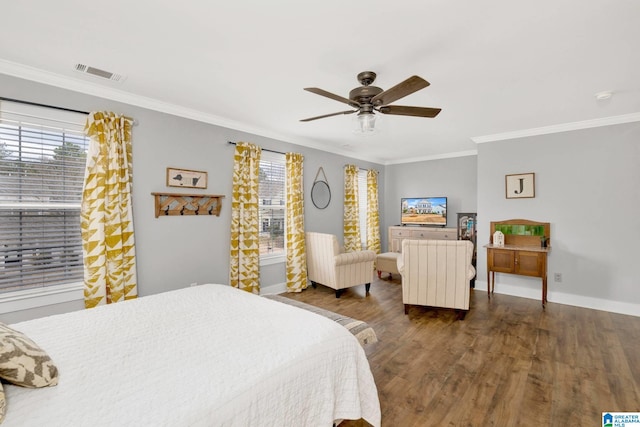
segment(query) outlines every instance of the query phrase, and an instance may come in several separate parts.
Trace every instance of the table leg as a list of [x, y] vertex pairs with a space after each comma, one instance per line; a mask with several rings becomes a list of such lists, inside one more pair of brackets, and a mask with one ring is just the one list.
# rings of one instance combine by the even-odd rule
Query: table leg
[[487, 270], [487, 293], [489, 299], [490, 297], [491, 291], [491, 282], [490, 278], [491, 272], [490, 270]]
[[492, 278], [491, 283], [492, 283], [491, 288], [491, 293], [493, 294], [495, 290], [495, 271], [492, 271], [491, 274]]
[[547, 278], [545, 275], [542, 279], [543, 283], [542, 290], [542, 302], [543, 308], [547, 302]]
[[487, 274], [487, 289], [488, 297], [490, 298], [492, 293], [494, 292], [495, 284], [495, 272], [493, 271], [488, 271]]

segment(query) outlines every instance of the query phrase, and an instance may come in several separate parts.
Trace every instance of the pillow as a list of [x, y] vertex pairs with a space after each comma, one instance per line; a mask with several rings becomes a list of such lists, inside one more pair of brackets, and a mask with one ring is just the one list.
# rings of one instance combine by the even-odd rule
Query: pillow
[[5, 396], [2, 384], [0, 381], [0, 424], [3, 422], [5, 414], [6, 408], [6, 403]]
[[58, 382], [58, 370], [49, 356], [37, 344], [20, 332], [15, 330], [4, 324], [0, 323], [0, 378], [16, 385], [31, 388], [36, 388], [48, 386], [55, 386]]

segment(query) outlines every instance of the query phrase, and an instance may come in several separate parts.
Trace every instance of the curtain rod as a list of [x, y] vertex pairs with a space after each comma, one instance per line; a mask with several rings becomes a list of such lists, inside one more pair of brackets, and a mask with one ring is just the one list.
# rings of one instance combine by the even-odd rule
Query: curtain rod
[[[262, 151], [272, 152], [274, 153], [286, 155], [286, 153], [274, 150], [266, 149], [267, 148], [262, 148], [261, 147]], [[236, 142], [228, 141], [229, 144], [233, 145], [237, 145], [237, 143]]]
[[[369, 169], [360, 167], [356, 165], [352, 165], [358, 167], [359, 170], [363, 170], [367, 171], [371, 169]], [[350, 166], [353, 164], [345, 164], [344, 167]]]
[[[0, 100], [14, 102], [34, 106], [50, 108], [58, 110], [76, 113], [81, 114], [88, 115], [91, 113], [85, 111], [77, 110], [63, 107], [44, 104], [34, 102], [15, 99], [3, 97], [0, 97]], [[127, 119], [131, 121], [134, 125], [138, 124], [136, 120], [130, 117], [124, 116]]]

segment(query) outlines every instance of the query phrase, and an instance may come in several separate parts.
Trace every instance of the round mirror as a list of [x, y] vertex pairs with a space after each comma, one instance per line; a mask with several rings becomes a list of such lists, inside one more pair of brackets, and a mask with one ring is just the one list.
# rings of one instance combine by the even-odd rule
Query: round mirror
[[315, 181], [312, 187], [311, 192], [311, 198], [312, 202], [316, 208], [321, 209], [325, 209], [329, 205], [331, 198], [331, 194], [329, 186], [327, 182], [319, 180], [321, 181]]

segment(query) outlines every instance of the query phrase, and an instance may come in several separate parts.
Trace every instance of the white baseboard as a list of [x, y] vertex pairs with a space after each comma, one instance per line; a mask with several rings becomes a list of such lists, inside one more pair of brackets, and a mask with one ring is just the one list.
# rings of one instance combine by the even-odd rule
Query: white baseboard
[[[586, 308], [640, 317], [640, 305], [636, 304], [622, 302], [589, 297], [559, 292], [548, 292], [547, 298], [549, 302]], [[525, 287], [501, 283], [496, 288], [495, 293], [537, 300], [541, 300], [541, 289], [537, 290]], [[266, 286], [261, 288], [260, 295], [268, 295], [284, 293], [287, 291], [285, 282]], [[475, 281], [475, 290], [487, 292], [487, 281]]]
[[284, 281], [283, 283], [279, 283], [263, 287], [260, 288], [260, 295], [270, 295], [283, 293], [287, 291], [286, 284]]
[[[559, 292], [554, 292], [548, 291], [547, 298], [549, 302], [611, 312], [616, 313], [640, 317], [640, 305], [636, 304], [577, 295]], [[508, 295], [532, 299], [541, 300], [541, 289], [536, 290], [525, 287], [500, 283], [494, 290], [495, 293]], [[476, 281], [475, 290], [480, 290], [487, 291], [487, 281]]]

